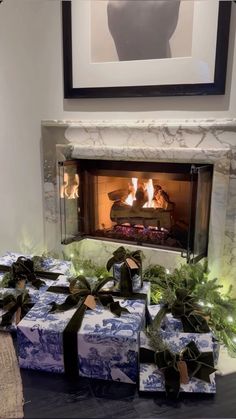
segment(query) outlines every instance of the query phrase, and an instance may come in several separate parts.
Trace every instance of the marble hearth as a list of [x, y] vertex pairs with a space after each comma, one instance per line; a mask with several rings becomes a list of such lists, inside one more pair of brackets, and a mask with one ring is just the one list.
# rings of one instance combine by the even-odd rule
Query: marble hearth
[[[211, 276], [217, 277], [225, 284], [233, 283], [236, 289], [236, 137], [236, 120], [170, 120], [168, 121], [51, 121], [42, 121], [42, 146], [44, 166], [44, 191], [45, 247], [49, 251], [72, 253], [75, 246], [79, 251], [82, 258], [97, 258], [100, 264], [105, 264], [111, 253], [120, 245], [117, 243], [88, 239], [66, 245], [60, 245], [60, 230], [57, 162], [69, 159], [90, 159], [107, 160], [176, 162], [181, 163], [209, 163], [214, 165], [212, 196], [209, 233], [208, 257]], [[145, 256], [144, 265], [152, 263], [160, 263], [171, 269], [175, 266], [186, 262], [176, 251], [146, 248], [141, 246]]]

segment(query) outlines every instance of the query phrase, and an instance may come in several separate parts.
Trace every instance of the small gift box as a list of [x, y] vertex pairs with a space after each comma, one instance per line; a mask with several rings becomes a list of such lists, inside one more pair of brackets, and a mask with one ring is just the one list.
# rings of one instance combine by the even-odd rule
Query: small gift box
[[145, 301], [113, 298], [109, 295], [100, 294], [101, 283], [92, 287], [85, 278], [78, 289], [69, 296], [48, 292], [41, 294], [38, 302], [18, 325], [17, 332], [19, 363], [21, 367], [52, 372], [66, 373], [71, 376], [78, 371], [80, 376], [132, 383], [136, 383], [138, 375], [138, 337], [144, 321], [145, 311]]
[[23, 290], [7, 289], [1, 289], [0, 296], [0, 330], [3, 331], [12, 332], [16, 330], [17, 325], [20, 321], [27, 313], [33, 306], [36, 300], [32, 295], [29, 295], [28, 291]]
[[121, 246], [113, 253], [113, 257], [108, 260], [107, 265], [107, 269], [109, 272], [112, 267], [113, 269], [113, 278], [117, 289], [119, 289], [122, 293], [127, 295], [131, 293], [136, 292], [143, 286], [142, 273], [142, 265], [141, 252], [139, 251], [130, 252]]
[[[140, 363], [139, 388], [141, 392], [164, 392], [178, 397], [179, 392], [196, 393], [215, 393], [216, 391], [212, 335], [209, 333], [202, 334], [165, 332], [163, 331], [148, 337], [145, 333], [141, 332], [140, 337], [140, 350], [139, 359]], [[154, 347], [156, 342], [158, 347]]]

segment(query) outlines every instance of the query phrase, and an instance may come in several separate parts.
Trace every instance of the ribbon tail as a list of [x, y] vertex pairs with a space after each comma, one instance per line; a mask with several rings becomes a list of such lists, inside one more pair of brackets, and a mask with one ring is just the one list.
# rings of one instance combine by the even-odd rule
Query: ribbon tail
[[118, 302], [113, 302], [109, 304], [109, 306], [111, 313], [112, 313], [118, 316], [119, 317], [120, 317], [122, 312], [127, 313], [129, 313], [129, 310], [127, 308], [121, 307], [119, 302], [117, 301]]
[[87, 308], [83, 303], [74, 314], [65, 329], [63, 333], [63, 337], [64, 359], [65, 373], [70, 377], [77, 377], [79, 369], [78, 366], [78, 344], [77, 331], [79, 330], [82, 323], [85, 312]]
[[165, 387], [166, 393], [168, 396], [172, 395], [177, 398], [179, 394], [180, 388], [180, 373], [173, 367], [168, 367], [163, 371], [165, 379]]

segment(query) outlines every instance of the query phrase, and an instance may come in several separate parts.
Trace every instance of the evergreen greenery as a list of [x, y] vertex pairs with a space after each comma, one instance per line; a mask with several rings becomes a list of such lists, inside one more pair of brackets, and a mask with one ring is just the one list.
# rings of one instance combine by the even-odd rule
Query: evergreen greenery
[[236, 300], [232, 295], [232, 286], [230, 286], [227, 292], [223, 293], [222, 288], [217, 279], [209, 279], [209, 273], [206, 262], [203, 266], [199, 263], [194, 265], [190, 264], [183, 265], [179, 268], [176, 268], [170, 275], [161, 265], [153, 265], [147, 268], [144, 272], [144, 277], [148, 279], [151, 283], [151, 302], [155, 304], [160, 302], [172, 304], [175, 299], [175, 292], [177, 288], [186, 288], [198, 301], [204, 314], [207, 318], [210, 326], [215, 336], [221, 344], [225, 344], [232, 356], [236, 357]]

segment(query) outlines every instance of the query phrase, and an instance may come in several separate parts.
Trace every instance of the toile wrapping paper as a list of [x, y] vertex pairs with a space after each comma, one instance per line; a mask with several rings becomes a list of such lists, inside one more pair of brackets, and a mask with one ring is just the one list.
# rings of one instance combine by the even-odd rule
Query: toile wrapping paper
[[[169, 313], [165, 315], [161, 324], [161, 328], [167, 332], [171, 332], [176, 331], [183, 332], [183, 328], [181, 320], [174, 318], [171, 313]], [[161, 305], [149, 305], [148, 308], [148, 314], [150, 322], [151, 324], [152, 322], [159, 311], [161, 307]]]
[[[164, 332], [161, 333], [163, 340], [168, 346], [173, 353], [179, 353], [190, 341], [194, 341], [201, 352], [206, 352], [213, 351], [213, 347], [212, 334], [210, 333], [199, 334], [191, 333], [186, 333]], [[139, 370], [139, 390], [143, 392], [165, 392], [165, 383], [164, 376], [155, 364], [140, 363]], [[208, 383], [194, 377], [190, 380], [188, 384], [181, 384], [180, 391], [190, 393], [216, 393], [215, 373], [210, 375], [211, 383]], [[140, 348], [154, 349], [150, 345], [149, 340], [145, 333], [141, 331], [140, 336]]]
[[[44, 271], [53, 272], [61, 274], [70, 276], [74, 274], [75, 273], [73, 265], [73, 263], [69, 261], [66, 261], [49, 257], [45, 257], [42, 266]], [[11, 266], [14, 261], [15, 263], [19, 256], [24, 256], [31, 259], [32, 255], [24, 255], [20, 253], [11, 252], [7, 252], [6, 254], [0, 257], [0, 265]]]
[[[169, 313], [165, 315], [161, 324], [161, 328], [166, 332], [169, 332], [184, 333], [182, 323], [180, 319], [174, 318], [172, 314], [170, 313]], [[159, 311], [161, 307], [161, 305], [149, 305], [147, 309], [148, 311], [148, 317], [151, 324], [152, 322]], [[220, 345], [217, 339], [212, 335], [213, 343], [213, 352], [215, 364], [217, 364], [219, 356], [220, 346]]]
[[[78, 348], [78, 365], [74, 366], [79, 369], [80, 376], [132, 383], [137, 382], [138, 372], [138, 341], [139, 333], [144, 324], [145, 310], [145, 300], [128, 300], [113, 298], [119, 300], [121, 305], [129, 309], [130, 313], [122, 313], [120, 318], [115, 316], [108, 310], [99, 305], [93, 310], [87, 310], [80, 329], [77, 334]], [[66, 299], [66, 295], [48, 292], [41, 294], [40, 299], [17, 326], [17, 338], [19, 362], [20, 367], [25, 368], [60, 373], [64, 373], [63, 348], [63, 331], [75, 312], [74, 308], [64, 312], [54, 313], [49, 313], [51, 302], [62, 303]]]

